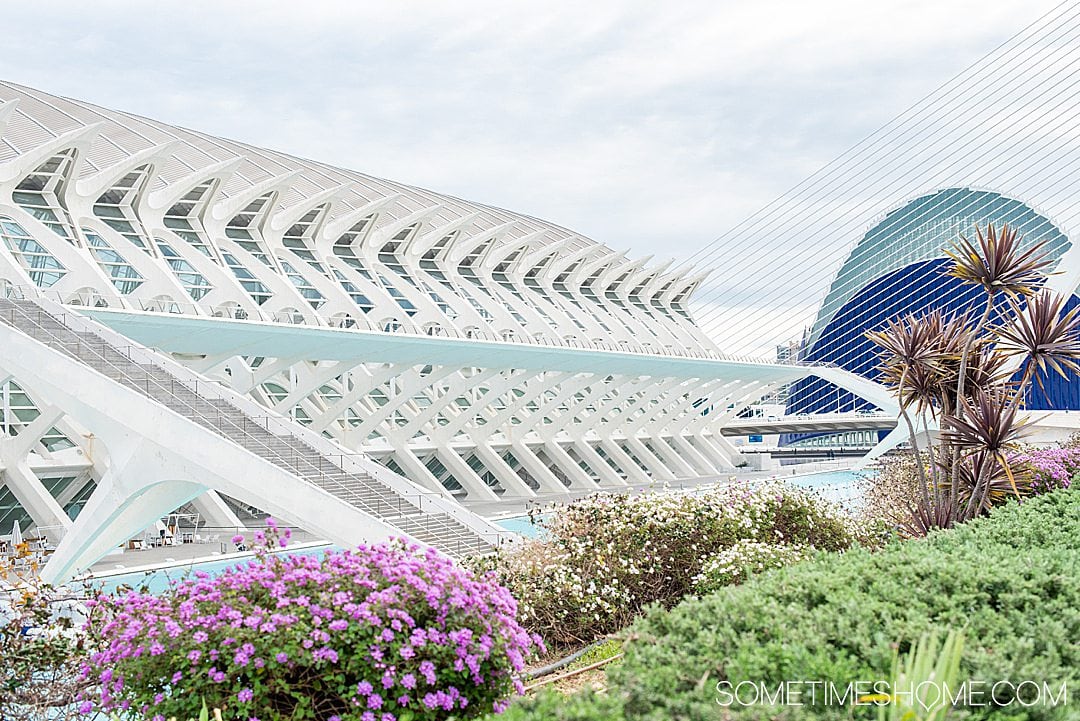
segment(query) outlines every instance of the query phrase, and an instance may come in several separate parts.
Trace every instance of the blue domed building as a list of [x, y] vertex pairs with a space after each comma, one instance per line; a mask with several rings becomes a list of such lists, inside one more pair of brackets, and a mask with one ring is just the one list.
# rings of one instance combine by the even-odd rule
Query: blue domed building
[[[933, 310], [960, 311], [966, 308], [983, 309], [985, 291], [947, 275], [949, 263], [943, 252], [961, 234], [973, 240], [976, 227], [1008, 225], [1020, 232], [1022, 248], [1043, 241], [1056, 266], [1072, 244], [1063, 231], [1051, 220], [1023, 202], [992, 191], [963, 188], [949, 188], [918, 197], [887, 213], [881, 220], [873, 224], [854, 247], [834, 279], [800, 351], [801, 361], [833, 364], [872, 379], [878, 376], [877, 348], [863, 334], [882, 327], [888, 319]], [[823, 380], [812, 378], [795, 383], [788, 398], [788, 413], [844, 412], [874, 408], [867, 402]], [[1080, 379], [1053, 375], [1034, 385], [1027, 406], [1039, 409], [1080, 409]], [[806, 435], [784, 437], [781, 443], [793, 443], [807, 439]], [[1075, 307], [1080, 301], [1074, 293], [1066, 307]], [[1004, 311], [1004, 299], [1000, 298], [995, 312]]]

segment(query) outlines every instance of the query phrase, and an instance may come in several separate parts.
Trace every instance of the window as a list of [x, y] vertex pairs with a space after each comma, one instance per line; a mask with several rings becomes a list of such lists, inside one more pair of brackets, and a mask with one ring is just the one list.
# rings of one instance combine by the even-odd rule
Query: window
[[412, 316], [418, 312], [416, 307], [405, 296], [402, 292], [398, 289], [383, 275], [379, 273], [378, 278], [388, 294], [397, 304], [401, 308], [405, 311], [407, 315]]
[[443, 237], [424, 253], [421, 259], [420, 266], [426, 270], [438, 270], [437, 260], [439, 256], [455, 239], [460, 231], [456, 231]]
[[173, 273], [194, 300], [199, 300], [212, 290], [213, 286], [187, 261], [182, 258], [179, 253], [159, 237], [156, 241], [160, 254], [165, 258]]
[[234, 256], [228, 253], [222, 253], [223, 259], [250, 297], [259, 305], [265, 303], [271, 296], [269, 289], [261, 282], [257, 280], [256, 276], [249, 270]]
[[354, 224], [351, 228], [336, 239], [334, 243], [334, 254], [345, 257], [346, 252], [348, 256], [355, 257], [355, 250], [359, 247], [370, 228], [373, 224], [375, 216], [374, 214], [365, 217]]
[[325, 297], [301, 274], [290, 264], [283, 260], [281, 264], [286, 275], [292, 283], [313, 308], [317, 309], [325, 303]]
[[134, 201], [147, 180], [151, 166], [143, 165], [128, 173], [98, 198], [93, 207], [94, 215], [134, 245], [152, 256], [153, 252], [146, 239], [147, 235], [140, 225], [133, 208]]
[[12, 194], [13, 201], [55, 233], [76, 246], [78, 242], [69, 215], [59, 201], [69, 172], [76, 156], [76, 149], [69, 149], [50, 158], [22, 180]]
[[233, 240], [241, 248], [251, 254], [258, 260], [267, 266], [277, 270], [273, 261], [261, 243], [260, 227], [272, 204], [275, 193], [268, 193], [254, 200], [228, 222], [225, 229], [226, 237]]
[[99, 266], [121, 294], [129, 294], [138, 288], [144, 281], [143, 276], [118, 252], [104, 239], [91, 230], [83, 227], [82, 232], [86, 238], [91, 254]]
[[318, 259], [310, 248], [308, 244], [328, 205], [324, 204], [309, 211], [288, 229], [283, 236], [283, 244], [293, 255], [309, 264], [320, 273], [329, 276], [324, 266]]
[[204, 255], [217, 261], [214, 251], [199, 228], [198, 218], [212, 194], [212, 190], [217, 182], [214, 178], [195, 187], [187, 193], [164, 214], [164, 224], [176, 235]]
[[361, 292], [358, 287], [351, 282], [347, 280], [346, 276], [338, 270], [334, 268], [333, 273], [341, 286], [354, 302], [364, 313], [368, 313], [374, 308], [374, 304], [370, 301], [368, 297]]
[[67, 272], [61, 263], [17, 223], [8, 217], [0, 216], [0, 231], [6, 246], [26, 272], [34, 284], [42, 288], [50, 287], [60, 280]]

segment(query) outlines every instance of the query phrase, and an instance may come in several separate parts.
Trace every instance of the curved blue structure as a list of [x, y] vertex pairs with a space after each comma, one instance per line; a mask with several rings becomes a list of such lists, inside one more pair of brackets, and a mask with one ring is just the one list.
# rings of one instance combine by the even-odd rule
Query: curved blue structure
[[[1022, 202], [997, 193], [955, 187], [922, 196], [887, 214], [864, 235], [837, 274], [799, 358], [805, 361], [834, 364], [873, 380], [878, 374], [877, 351], [863, 333], [880, 328], [891, 318], [938, 309], [956, 313], [970, 308], [977, 315], [983, 311], [986, 296], [982, 290], [946, 275], [948, 263], [942, 252], [960, 233], [974, 235], [975, 227], [1010, 225], [1020, 231], [1025, 245], [1043, 240], [1055, 261], [1070, 247], [1070, 240], [1052, 222]], [[788, 399], [788, 413], [844, 412], [873, 408], [869, 403], [825, 381], [813, 378], [797, 382]], [[1029, 408], [1080, 409], [1080, 378], [1062, 378], [1054, 373], [1034, 386], [1028, 401]], [[801, 434], [782, 437], [781, 444], [789, 444], [809, 437]], [[1005, 311], [1005, 299], [998, 299], [992, 317]], [[1075, 294], [1068, 302], [1069, 309], [1080, 303]]]

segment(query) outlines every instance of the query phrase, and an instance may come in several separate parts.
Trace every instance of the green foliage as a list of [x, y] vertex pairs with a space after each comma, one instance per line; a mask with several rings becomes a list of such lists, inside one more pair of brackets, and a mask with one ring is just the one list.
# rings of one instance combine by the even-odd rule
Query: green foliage
[[521, 700], [510, 707], [508, 711], [498, 717], [499, 721], [618, 721], [623, 718], [623, 704], [620, 699], [588, 689], [568, 696], [557, 691], [547, 690]]
[[571, 671], [589, 666], [596, 663], [612, 658], [622, 651], [622, 645], [621, 641], [614, 639], [610, 639], [591, 648], [567, 667], [566, 671]]
[[479, 561], [483, 568], [496, 570], [499, 582], [511, 589], [519, 604], [519, 619], [528, 630], [538, 633], [549, 643], [573, 645], [587, 642], [624, 628], [652, 602], [670, 607], [695, 590], [695, 580], [710, 557], [743, 541], [803, 549], [840, 551], [860, 542], [878, 542], [880, 537], [808, 491], [774, 483], [755, 485], [739, 484], [698, 494], [660, 493], [591, 496], [561, 509], [547, 525], [547, 537], [504, 549], [497, 558]]
[[[821, 554], [809, 561], [768, 573], [699, 599], [688, 599], [670, 612], [657, 607], [629, 630], [623, 662], [608, 672], [608, 697], [586, 696], [563, 709], [541, 698], [521, 707], [513, 718], [672, 720], [736, 719], [829, 720], [873, 718], [877, 708], [733, 706], [722, 710], [717, 704], [716, 682], [822, 680], [843, 684], [857, 680], [887, 680], [895, 653], [908, 653], [912, 642], [938, 627], [967, 628], [960, 670], [960, 680], [983, 682], [1036, 680], [1080, 688], [1080, 554], [1074, 548], [1080, 533], [1080, 491], [1063, 490], [997, 509], [990, 516], [923, 539], [894, 544], [874, 554], [857, 549], [841, 555]], [[1065, 721], [1075, 718], [1074, 705], [972, 708], [956, 718], [1020, 721]]]
[[880, 706], [878, 710], [878, 721], [942, 721], [949, 713], [952, 708], [947, 696], [959, 685], [960, 664], [963, 650], [964, 633], [952, 630], [939, 648], [936, 632], [924, 635], [902, 661], [898, 658], [894, 661], [890, 684], [892, 696], [887, 705]]

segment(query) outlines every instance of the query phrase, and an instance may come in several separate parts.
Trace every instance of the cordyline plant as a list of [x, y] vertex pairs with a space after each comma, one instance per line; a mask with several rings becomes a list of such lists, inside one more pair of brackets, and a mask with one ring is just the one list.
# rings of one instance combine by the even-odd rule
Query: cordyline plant
[[[1064, 313], [1064, 298], [1041, 289], [1053, 264], [1044, 242], [1037, 242], [1024, 249], [1019, 232], [1005, 224], [998, 231], [993, 224], [977, 229], [974, 242], [961, 235], [944, 254], [951, 260], [948, 275], [984, 290], [983, 306], [950, 313], [939, 309], [889, 320], [882, 329], [865, 333], [879, 348], [881, 380], [895, 391], [916, 462], [919, 489], [897, 520], [910, 535], [923, 535], [936, 528], [947, 528], [975, 517], [1010, 493], [1018, 497], [1030, 487], [1029, 468], [1011, 461], [1027, 428], [1019, 413], [1034, 381], [1042, 388], [1043, 378], [1052, 373], [1063, 376], [1080, 371], [1080, 308]], [[936, 435], [930, 433], [931, 421], [936, 421], [941, 430]]]
[[138, 720], [195, 719], [205, 705], [220, 710], [224, 718], [269, 721], [412, 721], [473, 718], [504, 710], [511, 694], [523, 688], [518, 677], [526, 659], [541, 643], [518, 624], [516, 602], [507, 590], [487, 577], [477, 576], [455, 565], [449, 558], [401, 540], [312, 556], [273, 554], [270, 549], [287, 541], [271, 523], [268, 533], [257, 533], [255, 560], [212, 577], [202, 572], [158, 596], [134, 592], [102, 600], [111, 619], [98, 630], [107, 646], [86, 662], [83, 676], [95, 685], [82, 704], [86, 714], [96, 710]]

